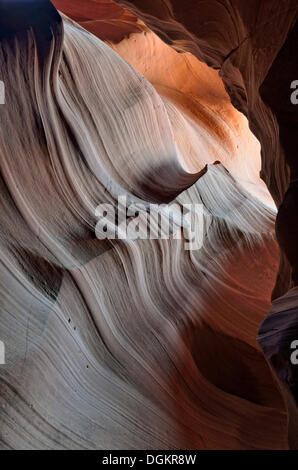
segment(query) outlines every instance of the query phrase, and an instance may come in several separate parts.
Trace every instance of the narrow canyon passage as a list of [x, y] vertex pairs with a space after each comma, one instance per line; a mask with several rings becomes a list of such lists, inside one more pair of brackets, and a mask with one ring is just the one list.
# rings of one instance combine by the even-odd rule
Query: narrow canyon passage
[[[296, 369], [289, 364], [289, 341], [295, 339], [296, 285], [296, 189], [295, 159], [291, 157], [297, 117], [290, 100], [282, 107], [297, 69], [297, 59], [291, 63], [296, 37], [297, 2], [239, 2], [164, 1], [58, 0], [32, 0], [15, 16], [9, 3], [0, 6], [6, 18], [0, 37], [0, 78], [5, 85], [5, 104], [0, 106], [0, 214], [1, 224], [0, 243], [1, 341], [5, 346], [5, 367], [0, 366], [0, 448], [7, 449], [285, 449], [296, 446]], [[181, 237], [171, 232], [168, 237], [106, 238], [98, 223], [99, 206], [102, 214], [119, 203], [119, 197], [127, 197], [134, 207], [127, 220], [140, 233], [151, 204], [174, 204], [171, 214]], [[199, 223], [191, 228], [177, 214], [182, 207], [200, 207]], [[280, 89], [271, 94], [281, 67], [285, 71]], [[191, 235], [202, 243], [195, 249], [185, 249]], [[279, 34], [272, 34], [275, 15], [279, 18]], [[103, 229], [117, 232], [116, 218]], [[276, 236], [274, 223], [280, 207]]]

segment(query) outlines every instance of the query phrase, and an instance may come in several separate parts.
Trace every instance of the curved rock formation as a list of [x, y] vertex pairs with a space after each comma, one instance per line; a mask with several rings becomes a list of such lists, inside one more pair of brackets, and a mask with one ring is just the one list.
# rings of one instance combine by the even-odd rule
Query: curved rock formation
[[[0, 412], [1, 449], [38, 449], [268, 449], [287, 448], [287, 418], [284, 402], [256, 340], [258, 328], [268, 313], [278, 265], [278, 249], [274, 234], [275, 206], [259, 174], [261, 163], [259, 143], [249, 130], [248, 124], [262, 145], [262, 175], [277, 205], [283, 198], [288, 180], [288, 171], [284, 164], [285, 146], [279, 143], [278, 124], [286, 113], [264, 104], [274, 78], [274, 65], [290, 37], [298, 7], [294, 1], [280, 2], [273, 13], [272, 2], [218, 2], [120, 1], [131, 13], [107, 1], [55, 1], [55, 5], [92, 32], [59, 13], [47, 0], [32, 0], [25, 6], [17, 2], [19, 15], [12, 15], [12, 2], [1, 2], [0, 78], [5, 85], [5, 105], [0, 105], [1, 219], [0, 245], [1, 339], [6, 347], [6, 366], [0, 366], [1, 401]], [[176, 203], [172, 210], [174, 229], [168, 238], [140, 239], [105, 238], [103, 230], [119, 230], [115, 218], [102, 230], [98, 223], [98, 205], [117, 206], [118, 196], [125, 196], [134, 205], [127, 222], [141, 231], [151, 203]], [[201, 208], [199, 222], [194, 226], [178, 214], [183, 206]], [[282, 292], [288, 284], [289, 264], [286, 258], [276, 292]], [[293, 259], [283, 247], [288, 245], [282, 219], [279, 241], [291, 264]], [[184, 249], [192, 235], [203, 242], [199, 250]], [[275, 19], [279, 22], [278, 35], [271, 34]], [[265, 353], [271, 358], [271, 349], [261, 340]], [[283, 344], [283, 337], [272, 342], [274, 348]], [[182, 237], [177, 239], [175, 230], [181, 230]]]
[[119, 42], [131, 33], [141, 31], [143, 28], [136, 17], [126, 10], [117, 5], [111, 0], [94, 0], [90, 1], [80, 0], [54, 0], [53, 2], [57, 9], [70, 17], [75, 21], [92, 33], [100, 37], [102, 40], [114, 42]]
[[[286, 0], [278, 2], [254, 0], [248, 5], [240, 0], [226, 1], [213, 0], [207, 4], [204, 0], [186, 0], [183, 4], [177, 0], [116, 0], [116, 2], [127, 8], [140, 18], [165, 41], [177, 49], [193, 53], [197, 58], [218, 69], [234, 106], [246, 115], [251, 129], [261, 143], [262, 155], [262, 175], [278, 207], [282, 201], [289, 182], [289, 166], [295, 138], [296, 109], [290, 104], [290, 86], [297, 73], [297, 61], [295, 47], [295, 40], [297, 27], [298, 7], [296, 0]], [[274, 297], [284, 293], [291, 285], [289, 261], [282, 254], [279, 281]], [[284, 129], [279, 141], [280, 129]]]
[[[128, 0], [115, 0], [139, 17], [168, 43], [179, 50], [190, 51], [201, 60], [218, 69], [234, 106], [245, 114], [248, 118], [250, 128], [260, 141], [262, 150], [262, 176], [279, 208], [276, 229], [279, 245], [281, 249], [279, 270], [272, 298], [277, 298], [288, 291], [285, 298], [292, 295], [291, 286], [297, 286], [298, 281], [297, 228], [296, 206], [298, 201], [297, 188], [296, 139], [297, 132], [298, 110], [290, 99], [292, 82], [297, 81], [298, 71], [297, 46], [298, 34], [298, 3], [291, 0], [279, 2], [253, 0], [248, 4], [237, 0], [223, 2], [216, 0], [210, 2], [187, 0], [183, 4], [177, 0], [152, 1]], [[287, 404], [289, 419], [289, 440], [292, 447], [297, 448], [298, 417], [296, 408], [297, 394], [293, 381], [297, 374], [295, 366], [291, 362], [291, 343], [296, 340], [296, 327], [283, 325], [283, 318], [288, 312], [286, 308], [278, 321], [275, 315], [270, 315], [261, 328], [259, 340], [270, 363], [277, 376]], [[293, 317], [290, 324], [295, 325], [295, 313], [297, 306], [290, 311]], [[274, 305], [271, 312], [276, 313]]]

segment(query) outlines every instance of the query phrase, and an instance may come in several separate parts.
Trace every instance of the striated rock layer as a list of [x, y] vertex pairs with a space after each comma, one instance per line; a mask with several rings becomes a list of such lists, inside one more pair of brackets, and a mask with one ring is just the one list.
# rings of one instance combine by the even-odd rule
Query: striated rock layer
[[[257, 90], [265, 88], [270, 68], [287, 38], [296, 14], [296, 2], [280, 2], [273, 15], [272, 2], [252, 2], [249, 8], [242, 2], [161, 2], [121, 2], [132, 14], [108, 2], [55, 1], [56, 5], [90, 30], [91, 34], [64, 15], [60, 15], [48, 1], [32, 1], [19, 7], [20, 16], [13, 15], [9, 1], [1, 4], [3, 23], [0, 46], [0, 74], [5, 86], [5, 105], [0, 107], [1, 219], [0, 244], [1, 339], [6, 345], [6, 366], [0, 366], [0, 428], [2, 449], [176, 449], [268, 449], [287, 448], [287, 419], [284, 402], [256, 340], [258, 328], [270, 309], [270, 300], [278, 266], [278, 249], [274, 234], [276, 208], [259, 174], [261, 163], [259, 143], [248, 129], [248, 123], [262, 145], [263, 176], [277, 204], [282, 200], [289, 178], [277, 130], [278, 118], [264, 103]], [[98, 238], [96, 208], [101, 202], [116, 205], [118, 197], [126, 195], [137, 207], [129, 220], [142, 222], [150, 203], [200, 204], [204, 212], [194, 232], [204, 238], [201, 249], [184, 250], [190, 234], [184, 229], [182, 239], [110, 240]], [[277, 15], [279, 35], [263, 34]], [[288, 281], [285, 268], [278, 288], [281, 292]], [[179, 49], [192, 54], [179, 54], [160, 39]], [[176, 220], [177, 227], [183, 229], [184, 220]], [[200, 61], [221, 70], [219, 74]], [[105, 44], [91, 32], [110, 43]]]
[[[262, 153], [262, 175], [278, 207], [282, 201], [289, 182], [289, 168], [285, 163], [290, 163], [296, 133], [294, 125], [297, 120], [296, 110], [290, 103], [290, 85], [297, 73], [297, 56], [295, 51], [296, 23], [298, 15], [298, 5], [296, 0], [285, 0], [276, 2], [271, 0], [253, 0], [248, 4], [240, 0], [225, 1], [213, 0], [207, 3], [203, 0], [187, 0], [183, 3], [178, 0], [116, 0], [116, 2], [127, 8], [140, 18], [165, 41], [180, 51], [188, 51], [214, 68], [218, 69], [234, 106], [248, 117], [250, 128], [261, 143]], [[274, 297], [284, 293], [291, 284], [289, 264], [283, 251], [281, 261], [279, 281]], [[279, 129], [284, 129], [280, 138]], [[287, 40], [292, 43], [287, 48]], [[287, 53], [279, 52], [286, 49]]]
[[[277, 299], [283, 294], [292, 299], [292, 287], [298, 285], [298, 257], [296, 245], [298, 226], [296, 211], [298, 202], [296, 144], [298, 109], [290, 99], [292, 82], [298, 78], [297, 42], [298, 38], [298, 3], [294, 0], [274, 1], [270, 0], [245, 2], [237, 0], [229, 1], [204, 1], [186, 0], [183, 4], [177, 0], [152, 1], [142, 0], [115, 0], [140, 18], [163, 39], [177, 49], [191, 52], [197, 57], [220, 71], [220, 75], [235, 107], [247, 116], [250, 128], [260, 141], [262, 150], [262, 177], [266, 183], [279, 209], [276, 227], [276, 232], [280, 248], [280, 265], [273, 297]], [[289, 414], [289, 440], [292, 447], [297, 448], [298, 415], [295, 403], [298, 398], [296, 388], [296, 365], [291, 362], [291, 346], [297, 339], [295, 318], [297, 307], [292, 304], [290, 313], [293, 317], [289, 325], [282, 317], [289, 312], [281, 310], [279, 321], [275, 317], [279, 311], [273, 306], [272, 313], [261, 328], [259, 340], [283, 391]]]

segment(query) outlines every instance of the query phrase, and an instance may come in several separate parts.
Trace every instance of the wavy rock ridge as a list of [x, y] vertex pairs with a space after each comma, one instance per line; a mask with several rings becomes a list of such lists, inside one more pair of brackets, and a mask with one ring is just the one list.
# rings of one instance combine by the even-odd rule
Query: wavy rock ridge
[[[112, 48], [54, 9], [49, 2], [35, 2], [21, 9], [20, 24], [9, 18], [9, 8], [5, 1], [6, 26], [0, 42], [0, 73], [5, 86], [5, 105], [0, 107], [1, 216], [1, 340], [6, 344], [6, 365], [0, 368], [1, 392], [0, 422], [1, 448], [70, 449], [157, 449], [191, 448], [202, 449], [287, 449], [287, 420], [284, 403], [256, 340], [258, 328], [268, 312], [277, 269], [278, 251], [274, 235], [275, 207], [258, 174], [261, 162], [258, 142], [249, 132], [246, 120], [231, 105], [217, 72], [198, 61], [217, 67], [235, 106], [247, 115], [250, 125], [262, 145], [263, 175], [277, 204], [282, 198], [288, 176], [277, 134], [271, 131], [278, 121], [256, 92], [281, 47], [293, 23], [294, 2], [286, 2], [279, 12], [280, 38], [249, 50], [245, 20], [255, 21], [236, 3], [226, 18], [240, 17], [217, 49], [219, 30], [208, 32], [208, 27], [198, 29], [203, 38], [186, 24], [188, 8], [161, 2], [161, 11], [154, 3], [122, 2], [134, 15], [113, 7], [106, 1], [84, 16], [77, 1], [73, 17], [99, 36], [102, 32], [97, 20], [104, 10], [117, 26], [125, 20], [127, 27], [108, 37], [109, 28], [103, 27], [103, 40], [113, 41]], [[96, 237], [96, 207], [102, 203], [116, 204], [119, 194], [147, 207], [150, 202], [203, 205], [204, 246], [199, 250], [185, 251], [185, 239], [129, 240], [101, 240]], [[261, 36], [262, 16], [271, 13], [268, 2], [257, 14], [257, 38]], [[145, 27], [144, 23], [174, 47], [190, 51], [194, 55], [176, 53]], [[250, 76], [244, 69], [244, 57], [256, 61]], [[167, 58], [168, 76], [164, 75], [157, 56]], [[270, 162], [270, 150], [274, 149], [274, 166]], [[207, 17], [219, 9], [209, 7]], [[262, 59], [256, 56], [256, 49], [262, 50]], [[64, 11], [70, 3], [61, 2]]]

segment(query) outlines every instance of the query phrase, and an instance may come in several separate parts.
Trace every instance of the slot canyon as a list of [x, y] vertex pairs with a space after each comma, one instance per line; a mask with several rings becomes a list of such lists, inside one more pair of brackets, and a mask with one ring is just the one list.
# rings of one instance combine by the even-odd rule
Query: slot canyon
[[[297, 153], [298, 119], [298, 0], [0, 0], [0, 77], [2, 97], [0, 111], [0, 450], [126, 449], [271, 450], [298, 449], [298, 361], [293, 360], [298, 343], [298, 161]], [[119, 196], [132, 205], [124, 217], [125, 226], [120, 224]], [[150, 212], [150, 235], [146, 232]]]

